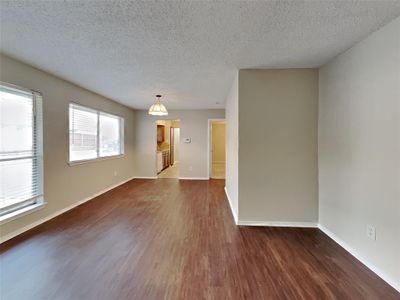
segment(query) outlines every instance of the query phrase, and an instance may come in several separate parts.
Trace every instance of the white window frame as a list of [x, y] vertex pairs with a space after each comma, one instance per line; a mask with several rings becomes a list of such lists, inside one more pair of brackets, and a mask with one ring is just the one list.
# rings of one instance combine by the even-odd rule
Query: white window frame
[[[80, 164], [87, 163], [104, 160], [120, 158], [124, 156], [124, 148], [125, 143], [124, 136], [124, 118], [118, 115], [101, 110], [86, 106], [79, 103], [74, 102], [70, 102], [68, 108], [68, 165], [72, 166]], [[78, 160], [71, 160], [70, 139], [70, 133], [69, 122], [71, 117], [70, 110], [71, 106], [80, 107], [84, 110], [90, 111], [97, 114], [97, 143], [96, 156], [95, 158]], [[100, 156], [100, 114], [104, 115], [114, 117], [119, 119], [119, 125], [120, 147], [120, 153], [115, 155], [105, 156]]]
[[39, 92], [0, 81], [0, 86], [10, 90], [14, 90], [19, 93], [23, 93], [28, 95], [32, 95], [33, 123], [33, 134], [35, 138], [33, 142], [36, 146], [34, 155], [12, 158], [8, 158], [0, 159], [0, 161], [10, 161], [24, 159], [36, 159], [37, 163], [38, 177], [37, 188], [40, 193], [35, 197], [22, 201], [11, 206], [8, 209], [0, 210], [0, 225], [42, 208], [45, 204], [43, 190], [44, 192], [43, 183], [44, 172], [43, 169], [43, 128], [42, 105], [42, 94]]

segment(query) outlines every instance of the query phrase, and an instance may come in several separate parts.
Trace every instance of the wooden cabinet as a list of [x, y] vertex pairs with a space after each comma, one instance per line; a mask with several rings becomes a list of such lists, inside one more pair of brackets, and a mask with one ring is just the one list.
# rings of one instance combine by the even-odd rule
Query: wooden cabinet
[[165, 126], [163, 125], [157, 125], [157, 143], [163, 143], [165, 139]]
[[159, 173], [170, 165], [170, 159], [169, 150], [165, 150], [161, 151], [158, 151], [157, 154], [157, 173]]
[[163, 162], [163, 168], [165, 168], [169, 166], [170, 165], [169, 158], [169, 151], [167, 150], [162, 152]]
[[[165, 131], [165, 127], [166, 126], [157, 124], [157, 141], [158, 147], [157, 147], [160, 151], [157, 152], [157, 173], [159, 173], [170, 165], [170, 151], [166, 149], [167, 144], [163, 144], [166, 142], [165, 139], [166, 134]], [[160, 150], [163, 149], [164, 148], [165, 150]]]

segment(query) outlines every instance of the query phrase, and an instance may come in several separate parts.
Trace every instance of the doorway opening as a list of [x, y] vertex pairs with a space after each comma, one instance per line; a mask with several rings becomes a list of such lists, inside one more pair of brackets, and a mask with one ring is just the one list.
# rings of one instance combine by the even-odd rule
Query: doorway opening
[[215, 120], [209, 120], [209, 173], [209, 177], [213, 179], [225, 179], [226, 160], [225, 139], [225, 119], [217, 119]]
[[157, 147], [156, 151], [157, 159], [157, 174], [158, 178], [179, 178], [179, 156], [180, 134], [180, 120], [156, 120], [157, 133], [156, 142]]

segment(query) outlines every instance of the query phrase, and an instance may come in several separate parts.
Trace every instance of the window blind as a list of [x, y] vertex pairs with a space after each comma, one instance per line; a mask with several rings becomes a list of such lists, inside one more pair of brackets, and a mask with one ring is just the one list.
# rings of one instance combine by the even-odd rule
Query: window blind
[[100, 156], [103, 157], [108, 156], [117, 155], [121, 154], [121, 130], [120, 128], [121, 118], [111, 115], [103, 113], [100, 113], [100, 119], [99, 123], [100, 127], [100, 142], [99, 146]]
[[89, 160], [104, 157], [119, 155], [123, 153], [123, 118], [79, 105], [71, 103], [69, 107], [69, 136], [70, 158], [70, 162]]
[[41, 103], [42, 99], [40, 94], [4, 85], [0, 85], [0, 216], [9, 212], [41, 200], [43, 191], [42, 184], [43, 173], [42, 168], [42, 140], [41, 136], [42, 124]]
[[70, 130], [70, 160], [72, 161], [92, 159], [98, 157], [97, 147], [98, 148], [97, 142], [98, 122], [98, 115], [96, 111], [83, 107], [72, 104], [70, 106], [69, 126]]

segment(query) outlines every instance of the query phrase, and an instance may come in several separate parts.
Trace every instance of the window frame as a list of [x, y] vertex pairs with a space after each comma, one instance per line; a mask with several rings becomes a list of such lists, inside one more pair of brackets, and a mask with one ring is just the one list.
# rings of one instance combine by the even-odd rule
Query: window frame
[[44, 183], [43, 154], [43, 95], [39, 92], [12, 84], [0, 81], [0, 86], [10, 90], [14, 90], [18, 93], [30, 95], [32, 96], [33, 126], [32, 134], [34, 138], [32, 146], [34, 153], [33, 155], [11, 158], [5, 158], [0, 161], [13, 161], [27, 159], [36, 160], [37, 165], [38, 177], [37, 188], [39, 192], [38, 195], [11, 205], [5, 209], [0, 209], [0, 224], [4, 224], [17, 218], [42, 208], [46, 203], [44, 200]]
[[[71, 166], [93, 162], [111, 159], [116, 159], [121, 158], [125, 156], [125, 138], [124, 134], [125, 126], [125, 121], [123, 117], [119, 115], [102, 110], [94, 108], [72, 101], [68, 105], [68, 165]], [[97, 139], [96, 156], [95, 158], [76, 160], [71, 160], [71, 148], [70, 150], [71, 145], [70, 126], [70, 116], [71, 118], [70, 112], [71, 106], [80, 107], [84, 110], [92, 112], [97, 114], [97, 136], [96, 134]], [[105, 156], [100, 156], [100, 114], [107, 115], [113, 117], [118, 118], [119, 122], [120, 153], [115, 155]]]

